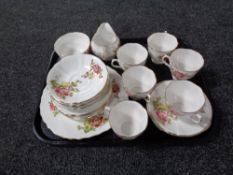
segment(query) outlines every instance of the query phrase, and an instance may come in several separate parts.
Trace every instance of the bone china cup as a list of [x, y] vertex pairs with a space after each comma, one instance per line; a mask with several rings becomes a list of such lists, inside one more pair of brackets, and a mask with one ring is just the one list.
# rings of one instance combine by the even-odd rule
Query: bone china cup
[[150, 94], [154, 87], [157, 81], [156, 77], [153, 71], [150, 69], [144, 66], [135, 66], [126, 70], [122, 75], [122, 77], [123, 85], [128, 95], [133, 98], [137, 99], [141, 99], [146, 98], [148, 94]]
[[189, 79], [195, 76], [198, 71], [202, 68], [204, 64], [204, 60], [201, 54], [191, 49], [187, 49], [179, 48], [181, 49], [177, 49], [173, 52], [172, 52], [171, 56], [165, 55], [162, 59], [163, 63], [170, 68], [170, 69], [173, 79], [178, 80], [182, 80]]
[[128, 101], [123, 101], [119, 103], [110, 110], [109, 117], [109, 121], [112, 128], [115, 134], [117, 135], [121, 138], [130, 140], [135, 138], [141, 134], [146, 128], [148, 123], [148, 116], [146, 111], [142, 106], [142, 105], [137, 102], [133, 101], [130, 101], [126, 100]]
[[176, 37], [173, 35], [166, 32], [157, 32], [159, 33], [154, 33], [148, 37], [147, 41], [149, 54], [150, 54], [152, 61], [157, 64], [161, 64], [163, 63], [161, 59], [161, 57], [165, 55], [165, 54], [169, 54], [178, 46], [178, 42]]
[[74, 32], [72, 33], [68, 33], [61, 36], [57, 39], [54, 45], [54, 49], [55, 51], [59, 56], [61, 58], [78, 53], [84, 53], [88, 52], [90, 45], [90, 40], [88, 36], [86, 34], [78, 32]]
[[179, 115], [181, 116], [182, 115], [186, 117], [186, 119], [189, 118], [194, 122], [196, 123], [200, 123], [201, 119], [204, 117], [204, 113], [200, 112], [205, 103], [205, 97], [203, 92], [201, 88], [195, 84], [190, 81], [186, 80], [175, 80], [170, 83], [166, 89], [165, 94], [165, 99], [169, 106], [171, 106], [173, 111]]
[[140, 65], [145, 65], [147, 57], [148, 57], [148, 53], [146, 49], [146, 48], [139, 44], [135, 43], [127, 43], [120, 47], [117, 52], [117, 58], [119, 59], [113, 59], [111, 63], [111, 65], [115, 68], [120, 68], [124, 70], [128, 69], [130, 67]]

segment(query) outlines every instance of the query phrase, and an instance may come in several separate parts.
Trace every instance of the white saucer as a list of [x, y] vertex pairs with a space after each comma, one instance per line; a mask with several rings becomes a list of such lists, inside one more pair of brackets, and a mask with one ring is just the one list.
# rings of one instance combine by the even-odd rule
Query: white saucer
[[165, 92], [165, 90], [168, 85], [172, 80], [167, 80], [169, 81], [163, 81], [157, 84], [156, 88], [154, 90], [151, 95], [150, 101], [147, 105], [147, 110], [150, 117], [157, 128], [166, 133], [173, 136], [182, 137], [191, 137], [196, 136], [206, 131], [211, 126], [213, 114], [212, 107], [209, 100], [207, 96], [205, 94], [206, 101], [203, 108], [203, 111], [207, 114], [205, 118], [203, 118], [199, 124], [197, 124], [193, 122], [189, 119], [187, 117], [181, 116], [175, 117], [177, 118], [170, 117], [170, 119], [166, 121], [162, 121], [158, 116], [155, 109], [154, 105], [154, 101], [156, 101], [156, 99], [159, 104], [165, 104], [164, 96]]
[[66, 57], [53, 66], [53, 67], [49, 72], [47, 78], [47, 83], [48, 89], [50, 93], [56, 101], [59, 101], [67, 104], [82, 103], [96, 97], [103, 89], [107, 83], [108, 77], [108, 73], [105, 65], [100, 59], [93, 55], [89, 54], [78, 54], [76, 55], [71, 55]]
[[[91, 137], [96, 136], [110, 129], [110, 126], [108, 120], [104, 118], [102, 112], [98, 115], [96, 115], [95, 120], [87, 119], [84, 121], [76, 121], [69, 118], [58, 112], [55, 105], [50, 103], [51, 99], [49, 94], [47, 88], [45, 88], [42, 95], [41, 99], [40, 108], [40, 113], [42, 117], [43, 120], [47, 126], [54, 134], [67, 139], [74, 139], [78, 140]], [[119, 102], [128, 99], [128, 97], [124, 90], [122, 86], [121, 80], [121, 76], [114, 70], [108, 67], [109, 75], [110, 80], [114, 83], [112, 83], [113, 89], [113, 98], [112, 98], [110, 103], [110, 107], [113, 106]]]

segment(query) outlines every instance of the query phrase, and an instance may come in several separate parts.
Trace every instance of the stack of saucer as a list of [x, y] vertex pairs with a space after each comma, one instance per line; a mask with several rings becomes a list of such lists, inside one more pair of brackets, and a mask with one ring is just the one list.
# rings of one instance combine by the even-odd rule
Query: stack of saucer
[[50, 71], [47, 77], [47, 88], [51, 98], [56, 106], [59, 112], [68, 117], [77, 120], [82, 120], [94, 115], [103, 109], [106, 105], [110, 99], [112, 94], [112, 86], [109, 77], [107, 69], [104, 63], [98, 58], [92, 55], [86, 54], [74, 54], [66, 57], [57, 63]]

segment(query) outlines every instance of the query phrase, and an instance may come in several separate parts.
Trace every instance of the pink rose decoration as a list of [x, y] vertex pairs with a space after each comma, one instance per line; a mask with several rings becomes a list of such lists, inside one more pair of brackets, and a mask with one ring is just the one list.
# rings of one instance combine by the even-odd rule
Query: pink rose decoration
[[164, 123], [168, 121], [168, 117], [169, 113], [167, 111], [161, 110], [156, 110], [156, 112], [155, 110], [156, 114], [163, 124]]
[[175, 117], [180, 114], [175, 110], [171, 108], [170, 111]]
[[118, 85], [119, 84], [114, 84], [113, 83], [112, 88], [113, 93], [118, 93], [120, 89]]
[[56, 94], [61, 97], [66, 96], [70, 95], [69, 94], [69, 89], [67, 86], [66, 88], [56, 87], [55, 90]]
[[93, 66], [92, 64], [92, 68], [93, 70], [96, 74], [100, 74], [102, 70], [100, 66], [98, 64], [94, 64]]
[[95, 118], [91, 119], [91, 125], [93, 128], [97, 128], [103, 123], [104, 119], [103, 117], [93, 117]]
[[175, 76], [179, 78], [184, 78], [185, 77], [185, 73], [183, 73], [179, 71], [175, 71]]
[[51, 111], [55, 111], [56, 109], [56, 107], [51, 101], [49, 105]]

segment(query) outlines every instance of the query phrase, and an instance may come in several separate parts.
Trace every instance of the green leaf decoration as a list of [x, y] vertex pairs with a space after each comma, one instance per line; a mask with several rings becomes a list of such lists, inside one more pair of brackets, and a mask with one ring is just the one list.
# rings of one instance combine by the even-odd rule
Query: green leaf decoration
[[78, 130], [82, 130], [84, 128], [82, 126], [78, 125], [77, 128]]
[[91, 65], [94, 65], [94, 60], [92, 58], [91, 63]]
[[70, 86], [71, 84], [68, 82], [61, 82], [60, 87], [61, 87], [65, 88]]
[[56, 117], [59, 113], [56, 109], [53, 113], [54, 117]]
[[57, 83], [56, 80], [51, 80], [52, 88], [53, 88], [57, 87]]
[[78, 84], [78, 82], [71, 82], [71, 86], [74, 87], [76, 87]]

